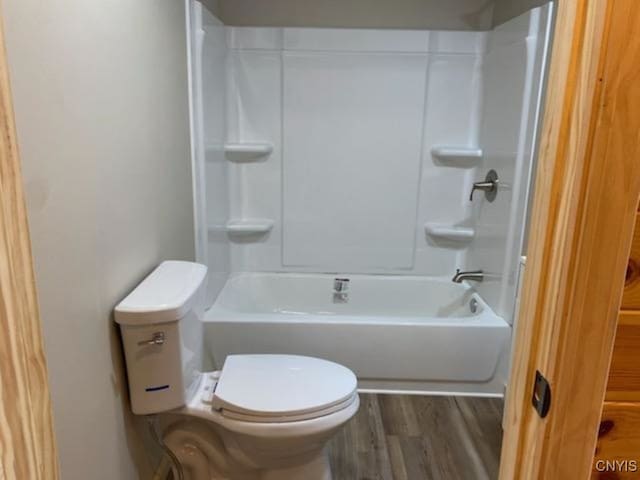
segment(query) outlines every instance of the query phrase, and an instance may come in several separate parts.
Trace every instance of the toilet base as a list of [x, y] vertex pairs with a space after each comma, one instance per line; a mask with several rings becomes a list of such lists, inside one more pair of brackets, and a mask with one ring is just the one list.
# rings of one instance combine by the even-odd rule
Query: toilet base
[[[254, 475], [246, 471], [235, 474], [230, 472], [224, 475], [217, 474], [211, 471], [205, 458], [194, 455], [192, 451], [189, 455], [191, 458], [188, 465], [183, 464], [183, 472], [185, 480], [210, 480], [212, 473], [214, 478], [220, 480], [247, 480], [251, 479], [260, 480], [332, 480], [332, 475], [327, 455], [324, 452], [307, 463], [293, 467], [271, 470], [266, 470]], [[174, 469], [174, 478], [179, 478]]]
[[355, 395], [352, 402], [342, 409], [313, 419], [282, 423], [255, 423], [233, 420], [212, 409], [202, 410], [190, 407], [175, 413], [167, 413], [161, 416], [164, 443], [176, 456], [184, 474], [184, 480], [332, 480], [327, 445], [337, 433], [357, 413], [359, 406], [359, 397]]
[[284, 468], [275, 470], [263, 471], [259, 478], [262, 480], [333, 480], [328, 457], [326, 451], [322, 451], [320, 454], [307, 463], [293, 467]]
[[[333, 480], [326, 448], [319, 448], [316, 453], [308, 452], [298, 459], [305, 461], [291, 466], [283, 466], [281, 461], [276, 468], [266, 468], [264, 463], [261, 468], [249, 460], [239, 459], [229, 454], [218, 435], [206, 423], [199, 421], [179, 421], [171, 425], [166, 431], [163, 439], [166, 446], [172, 451], [179, 463], [182, 470], [184, 480]], [[176, 471], [173, 478], [179, 478]]]

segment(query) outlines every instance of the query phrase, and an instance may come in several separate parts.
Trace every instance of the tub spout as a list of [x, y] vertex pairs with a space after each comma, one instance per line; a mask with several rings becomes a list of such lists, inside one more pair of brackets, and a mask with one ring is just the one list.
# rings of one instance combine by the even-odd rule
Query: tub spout
[[484, 274], [482, 270], [470, 271], [460, 271], [460, 269], [456, 269], [456, 272], [452, 279], [453, 283], [460, 283], [464, 280], [471, 280], [479, 282], [483, 282]]

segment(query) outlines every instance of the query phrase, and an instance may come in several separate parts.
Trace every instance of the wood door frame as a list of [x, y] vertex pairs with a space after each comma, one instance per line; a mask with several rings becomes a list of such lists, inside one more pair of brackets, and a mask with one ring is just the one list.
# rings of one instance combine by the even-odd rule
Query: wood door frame
[[59, 478], [57, 456], [53, 428], [52, 414], [47, 371], [33, 269], [33, 264], [18, 152], [3, 32], [0, 25], [0, 333], [0, 478], [8, 480], [32, 479], [37, 480], [55, 480]]
[[[589, 478], [604, 397], [640, 188], [640, 75], [636, 74], [640, 49], [640, 17], [640, 6], [636, 0], [559, 0], [538, 162], [527, 264], [523, 287], [523, 295], [515, 337], [512, 377], [509, 385], [500, 475], [501, 480]], [[532, 406], [533, 385], [536, 370], [540, 371], [551, 384], [552, 400], [548, 416], [542, 420]]]

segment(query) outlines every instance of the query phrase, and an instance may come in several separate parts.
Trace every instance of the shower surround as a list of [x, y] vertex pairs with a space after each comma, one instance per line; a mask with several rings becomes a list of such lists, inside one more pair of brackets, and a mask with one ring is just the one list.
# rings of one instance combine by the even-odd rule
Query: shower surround
[[[197, 244], [198, 260], [208, 264], [211, 272], [205, 334], [212, 368], [231, 353], [294, 353], [319, 356], [342, 363], [358, 373], [361, 389], [502, 396], [507, 377], [511, 337], [525, 235], [526, 214], [552, 5], [536, 8], [487, 32], [226, 27], [194, 1], [191, 22], [191, 85]], [[472, 182], [482, 180], [489, 169], [497, 170], [501, 182], [495, 202], [488, 202], [480, 191], [469, 201]], [[483, 283], [456, 285], [449, 280], [457, 268], [485, 271]], [[336, 297], [335, 279], [348, 279], [345, 295]]]

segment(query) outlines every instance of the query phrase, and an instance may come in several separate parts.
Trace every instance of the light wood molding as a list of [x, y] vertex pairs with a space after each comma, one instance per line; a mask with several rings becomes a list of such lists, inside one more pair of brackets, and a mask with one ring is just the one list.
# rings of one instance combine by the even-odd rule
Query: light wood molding
[[[512, 379], [509, 386], [500, 476], [502, 480], [589, 478], [601, 411], [640, 188], [640, 68], [640, 4], [635, 0], [559, 1], [536, 181], [527, 266], [516, 335]], [[552, 392], [551, 411], [543, 421], [531, 405], [535, 370], [540, 370], [550, 383]]]
[[606, 396], [606, 401], [640, 401], [640, 311], [621, 311], [619, 316], [614, 347], [608, 380]]
[[592, 477], [595, 480], [613, 479], [620, 480], [632, 479], [637, 480], [640, 474], [640, 470], [625, 472], [619, 467], [615, 473], [598, 471], [596, 467], [598, 460], [620, 461], [636, 460], [637, 468], [640, 469], [640, 403], [630, 403], [606, 402], [603, 409], [595, 453]]
[[622, 309], [640, 309], [640, 213], [636, 217], [636, 222], [630, 256], [628, 261], [628, 265], [625, 280], [625, 288], [623, 296], [622, 305]]
[[0, 327], [1, 333], [0, 338], [0, 478], [4, 480], [57, 480], [58, 469], [52, 422], [52, 416], [47, 373], [36, 293], [26, 212], [23, 194], [3, 35], [0, 29]]
[[618, 319], [618, 326], [635, 326], [640, 327], [640, 311], [632, 310], [621, 310]]

